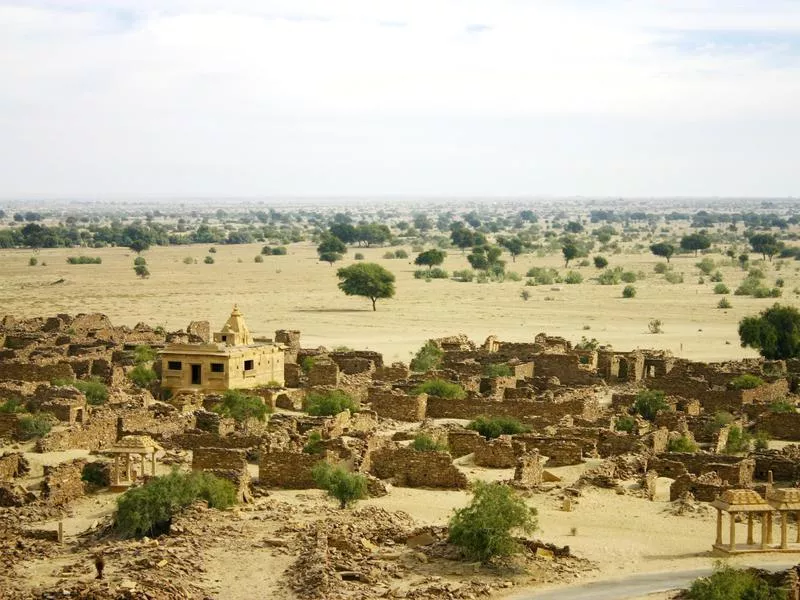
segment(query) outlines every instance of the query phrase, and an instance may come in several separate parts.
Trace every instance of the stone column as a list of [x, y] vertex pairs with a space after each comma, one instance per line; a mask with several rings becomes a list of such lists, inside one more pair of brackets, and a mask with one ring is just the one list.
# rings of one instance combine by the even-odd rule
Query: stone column
[[731, 552], [735, 551], [735, 517], [736, 513], [730, 511], [729, 515], [730, 519], [730, 537], [729, 546]]
[[126, 454], [126, 469], [127, 481], [130, 482], [132, 478], [132, 455], [130, 454]]
[[788, 516], [785, 510], [780, 512], [781, 524], [781, 549], [788, 549]]
[[767, 549], [767, 513], [761, 512], [761, 549]]
[[753, 534], [753, 515], [752, 511], [747, 513], [748, 518], [747, 523], [747, 545], [754, 545]]
[[151, 458], [151, 473], [154, 477], [156, 474], [156, 452], [154, 449]]
[[114, 481], [115, 485], [120, 485], [120, 460], [119, 462], [120, 455], [115, 453], [114, 458]]
[[773, 516], [771, 511], [767, 513], [767, 544], [773, 544]]
[[795, 515], [795, 521], [797, 533], [796, 542], [800, 544], [800, 512], [796, 512]]
[[715, 545], [720, 546], [722, 545], [722, 513], [721, 509], [717, 508], [716, 534], [716, 538]]

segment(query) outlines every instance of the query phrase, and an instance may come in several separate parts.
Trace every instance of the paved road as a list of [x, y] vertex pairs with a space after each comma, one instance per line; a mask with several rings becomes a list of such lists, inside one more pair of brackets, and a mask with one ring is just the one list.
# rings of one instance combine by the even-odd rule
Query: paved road
[[[552, 590], [514, 596], [518, 600], [622, 600], [641, 597], [649, 594], [687, 587], [690, 582], [696, 578], [711, 575], [712, 568], [705, 568], [692, 570], [635, 575], [622, 579], [598, 581], [579, 586], [561, 587]], [[796, 564], [796, 561], [783, 564], [753, 565], [735, 565], [738, 567], [755, 566], [773, 571], [788, 569]]]

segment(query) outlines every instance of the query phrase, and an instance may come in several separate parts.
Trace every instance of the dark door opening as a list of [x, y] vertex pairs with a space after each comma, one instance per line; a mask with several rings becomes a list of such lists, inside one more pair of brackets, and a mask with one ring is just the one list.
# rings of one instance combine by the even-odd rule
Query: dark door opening
[[191, 381], [192, 385], [201, 385], [201, 364], [192, 364], [191, 367]]

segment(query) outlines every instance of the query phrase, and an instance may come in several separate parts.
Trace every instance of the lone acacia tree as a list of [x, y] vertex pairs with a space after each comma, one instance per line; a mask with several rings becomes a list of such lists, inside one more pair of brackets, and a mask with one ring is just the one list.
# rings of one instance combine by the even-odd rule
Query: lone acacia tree
[[347, 251], [346, 245], [340, 239], [333, 235], [325, 235], [317, 249], [318, 254], [321, 261], [329, 262], [331, 265], [342, 258], [343, 254]]
[[671, 258], [675, 252], [675, 247], [671, 244], [662, 242], [660, 243], [652, 244], [650, 247], [652, 254], [665, 258], [669, 264]]
[[563, 245], [562, 249], [562, 253], [565, 259], [565, 267], [567, 267], [570, 261], [575, 258], [579, 255], [579, 250], [576, 244], [568, 242]]
[[442, 264], [446, 256], [445, 252], [439, 249], [434, 248], [425, 251], [419, 254], [414, 261], [417, 266], [427, 266], [429, 271], [434, 266], [438, 266]]
[[761, 312], [760, 316], [743, 318], [740, 322], [738, 330], [742, 347], [751, 347], [757, 349], [762, 356], [770, 360], [781, 360], [800, 356], [800, 312], [794, 307], [777, 304]]
[[340, 280], [338, 287], [347, 295], [363, 296], [371, 299], [373, 310], [375, 312], [377, 299], [394, 297], [395, 291], [395, 276], [380, 265], [373, 263], [361, 263], [338, 269], [337, 276]]
[[693, 251], [696, 257], [699, 250], [704, 250], [709, 248], [711, 244], [710, 238], [705, 230], [702, 230], [698, 233], [693, 233], [683, 237], [680, 242], [680, 247], [685, 251]]

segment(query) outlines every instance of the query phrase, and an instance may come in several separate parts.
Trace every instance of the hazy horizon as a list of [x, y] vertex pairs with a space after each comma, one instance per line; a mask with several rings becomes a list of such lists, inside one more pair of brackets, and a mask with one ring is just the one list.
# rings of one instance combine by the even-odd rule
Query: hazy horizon
[[690, 199], [788, 199], [800, 194], [797, 142], [800, 137], [800, 4], [787, 0], [601, 0], [495, 0], [393, 0], [85, 0], [0, 0], [0, 197], [8, 201], [85, 200], [136, 202], [213, 198], [264, 199], [493, 198]]

